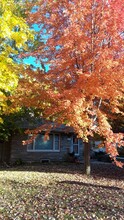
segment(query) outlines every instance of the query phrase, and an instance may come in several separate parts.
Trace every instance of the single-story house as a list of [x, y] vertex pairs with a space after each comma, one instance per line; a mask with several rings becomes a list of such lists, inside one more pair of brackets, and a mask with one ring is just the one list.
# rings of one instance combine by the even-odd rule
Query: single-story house
[[[32, 143], [24, 145], [22, 143], [23, 141], [28, 139], [31, 135], [28, 135], [23, 132], [20, 134], [19, 132], [15, 132], [8, 143], [0, 143], [0, 162], [4, 161], [8, 162], [13, 163], [17, 161], [29, 162], [33, 162], [54, 161], [65, 161], [72, 158], [69, 157], [74, 155], [72, 154], [74, 153], [76, 158], [81, 161], [83, 161], [84, 155], [84, 144], [82, 140], [83, 139], [78, 139], [76, 135], [73, 130], [74, 129], [66, 129], [65, 125], [59, 125], [61, 126], [53, 129], [52, 129], [49, 135], [49, 139], [47, 140], [44, 139], [45, 132], [42, 132], [38, 134], [36, 139], [34, 139]], [[40, 123], [38, 118], [38, 122], [35, 123], [31, 121], [26, 121], [28, 122], [22, 120], [20, 126], [23, 130], [24, 131], [28, 128], [32, 129], [33, 128], [40, 126], [42, 124]], [[91, 149], [98, 145], [100, 141], [96, 141], [92, 140], [90, 144], [91, 144]], [[44, 123], [43, 120], [42, 123]]]
[[79, 160], [83, 160], [83, 143], [81, 139], [78, 139], [74, 133], [67, 134], [56, 130], [57, 131], [52, 131], [49, 135], [49, 139], [45, 141], [44, 138], [44, 133], [39, 133], [36, 139], [31, 143], [26, 145], [22, 145], [22, 141], [29, 137], [27, 136], [26, 136], [18, 134], [14, 135], [11, 142], [11, 149], [10, 162], [14, 162], [21, 159], [22, 161], [27, 162], [41, 162], [45, 160], [52, 161], [63, 161], [68, 159], [69, 153], [70, 153], [74, 152], [76, 157], [78, 157]]
[[[1, 153], [0, 151], [1, 157], [0, 155], [1, 161], [4, 161], [12, 163], [13, 163], [20, 160], [20, 161], [27, 162], [41, 162], [46, 160], [49, 161], [63, 161], [67, 160], [68, 156], [72, 153], [74, 152], [76, 157], [80, 160], [83, 160], [83, 149], [84, 149], [82, 140], [77, 138], [72, 128], [67, 134], [65, 131], [65, 125], [60, 125], [62, 126], [52, 129], [49, 135], [49, 139], [48, 140], [44, 140], [45, 131], [38, 134], [36, 139], [34, 139], [32, 143], [25, 145], [22, 144], [23, 141], [28, 139], [31, 135], [28, 135], [23, 132], [19, 133], [20, 132], [16, 132], [12, 135], [11, 139], [7, 145], [6, 149], [5, 147], [5, 143], [4, 145], [0, 144]], [[24, 131], [28, 128], [33, 129], [41, 125], [41, 122], [35, 120], [35, 123], [31, 121], [27, 121], [22, 119], [21, 124], [19, 125]], [[7, 151], [8, 153], [9, 151], [9, 157], [8, 155]], [[18, 124], [21, 122], [17, 122]]]

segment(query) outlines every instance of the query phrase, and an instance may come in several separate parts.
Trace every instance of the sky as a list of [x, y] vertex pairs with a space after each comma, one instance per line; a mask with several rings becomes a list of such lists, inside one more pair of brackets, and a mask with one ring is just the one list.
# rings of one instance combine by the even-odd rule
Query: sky
[[[34, 70], [35, 69], [39, 68], [42, 69], [42, 67], [39, 60], [38, 62], [35, 57], [31, 56], [28, 57], [23, 59], [23, 63], [27, 65], [30, 65], [34, 66]], [[45, 65], [46, 73], [49, 69], [49, 65], [47, 65], [49, 64]]]
[[[31, 66], [35, 69], [39, 68], [42, 69], [42, 67], [39, 60], [38, 62], [35, 57], [31, 56], [30, 56], [28, 57], [27, 57], [23, 59], [23, 63], [27, 65], [33, 65]], [[33, 29], [37, 32], [39, 32], [41, 29], [43, 25], [41, 24], [40, 26], [36, 24], [33, 24], [31, 28], [32, 29]], [[49, 37], [46, 33], [46, 31], [44, 28], [44, 35], [42, 35], [42, 40], [45, 42], [48, 38]], [[48, 64], [46, 65], [44, 65], [47, 73], [48, 69], [49, 71], [49, 66], [51, 65]]]

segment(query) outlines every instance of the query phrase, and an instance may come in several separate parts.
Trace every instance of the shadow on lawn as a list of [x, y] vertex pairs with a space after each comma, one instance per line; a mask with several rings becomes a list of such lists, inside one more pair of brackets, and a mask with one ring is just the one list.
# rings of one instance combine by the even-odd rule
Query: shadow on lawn
[[69, 185], [73, 185], [82, 186], [90, 188], [90, 187], [93, 188], [100, 188], [110, 190], [117, 190], [122, 191], [123, 195], [124, 194], [123, 190], [121, 188], [113, 186], [109, 186], [99, 185], [88, 183], [81, 182], [77, 181], [62, 181], [57, 183], [60, 185], [66, 184]]
[[93, 164], [92, 167], [92, 172], [91, 172], [93, 177], [96, 178], [101, 178], [101, 177], [109, 179], [124, 180], [124, 168], [117, 167], [116, 165], [112, 164]]
[[[124, 192], [120, 188], [111, 186], [106, 186], [80, 182], [78, 181], [64, 181], [58, 182], [52, 186], [40, 186], [42, 185], [37, 186], [36, 184], [31, 185], [26, 183], [20, 183], [12, 180], [7, 183], [11, 186], [12, 191], [8, 196], [9, 201], [13, 204], [13, 199], [18, 202], [14, 203], [14, 212], [8, 204], [8, 215], [13, 211], [13, 216], [17, 215], [17, 213], [20, 218], [20, 212], [18, 212], [18, 203], [23, 205], [23, 208], [25, 205], [25, 211], [28, 215], [29, 210], [32, 216], [33, 217], [29, 219], [43, 219], [34, 217], [34, 212], [41, 212], [41, 215], [45, 215], [48, 217], [44, 219], [53, 219], [49, 217], [58, 215], [58, 212], [64, 213], [67, 209], [69, 215], [73, 214], [75, 218], [74, 219], [87, 219], [85, 220], [91, 219], [92, 213], [96, 214], [97, 218], [92, 218], [93, 219], [123, 219], [123, 204]], [[88, 217], [82, 218], [82, 214], [84, 210]], [[66, 215], [59, 219], [71, 219], [73, 218], [66, 218]], [[35, 208], [30, 208], [30, 206]], [[6, 219], [11, 219], [10, 217]]]
[[[38, 172], [53, 173], [57, 173], [74, 174], [85, 175], [84, 168], [84, 164], [64, 163], [50, 163], [46, 164], [35, 164], [16, 166], [11, 167], [7, 168], [0, 168], [1, 171], [5, 170], [8, 171], [19, 171]], [[91, 176], [94, 178], [103, 178], [120, 180], [124, 180], [124, 168], [120, 168], [112, 164], [91, 163]]]

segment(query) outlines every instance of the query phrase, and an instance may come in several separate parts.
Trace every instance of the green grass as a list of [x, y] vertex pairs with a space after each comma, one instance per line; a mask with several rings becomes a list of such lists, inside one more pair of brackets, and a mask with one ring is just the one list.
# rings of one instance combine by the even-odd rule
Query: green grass
[[87, 177], [83, 172], [83, 164], [45, 164], [37, 166], [22, 166], [6, 169], [7, 170], [1, 169], [0, 174], [0, 219], [9, 220], [45, 220], [77, 220], [81, 219], [92, 220], [102, 219], [124, 220], [124, 169], [118, 168], [111, 164], [92, 164], [92, 173], [90, 177]]

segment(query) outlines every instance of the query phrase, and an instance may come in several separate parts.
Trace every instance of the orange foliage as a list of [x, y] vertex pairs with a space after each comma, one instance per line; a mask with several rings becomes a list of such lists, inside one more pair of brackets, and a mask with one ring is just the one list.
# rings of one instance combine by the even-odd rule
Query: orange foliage
[[[38, 48], [32, 53], [39, 60], [47, 57], [48, 61], [47, 62], [51, 64], [51, 69], [45, 74], [41, 71], [37, 72], [27, 71], [27, 78], [22, 80], [24, 92], [18, 94], [18, 101], [29, 107], [33, 106], [40, 109], [44, 117], [58, 123], [63, 123], [69, 126], [72, 126], [79, 137], [87, 141], [89, 137], [97, 133], [106, 138], [106, 147], [107, 151], [114, 160], [117, 154], [116, 143], [122, 141], [124, 135], [113, 133], [109, 121], [112, 116], [112, 111], [116, 114], [123, 114], [122, 107], [120, 111], [120, 104], [122, 106], [124, 90], [124, 76], [123, 69], [124, 65], [123, 54], [123, 36], [121, 33], [124, 24], [122, 12], [123, 8], [120, 0], [113, 1], [111, 0], [106, 1], [90, 0], [86, 1], [80, 0], [66, 0], [60, 1], [42, 0], [37, 3], [38, 8], [37, 12], [30, 14], [28, 22], [30, 23], [45, 24], [41, 30], [41, 37], [45, 28], [47, 34], [50, 34], [49, 37], [44, 46]], [[22, 84], [19, 85], [20, 92], [22, 88]], [[25, 96], [23, 95], [25, 90], [26, 92]]]

